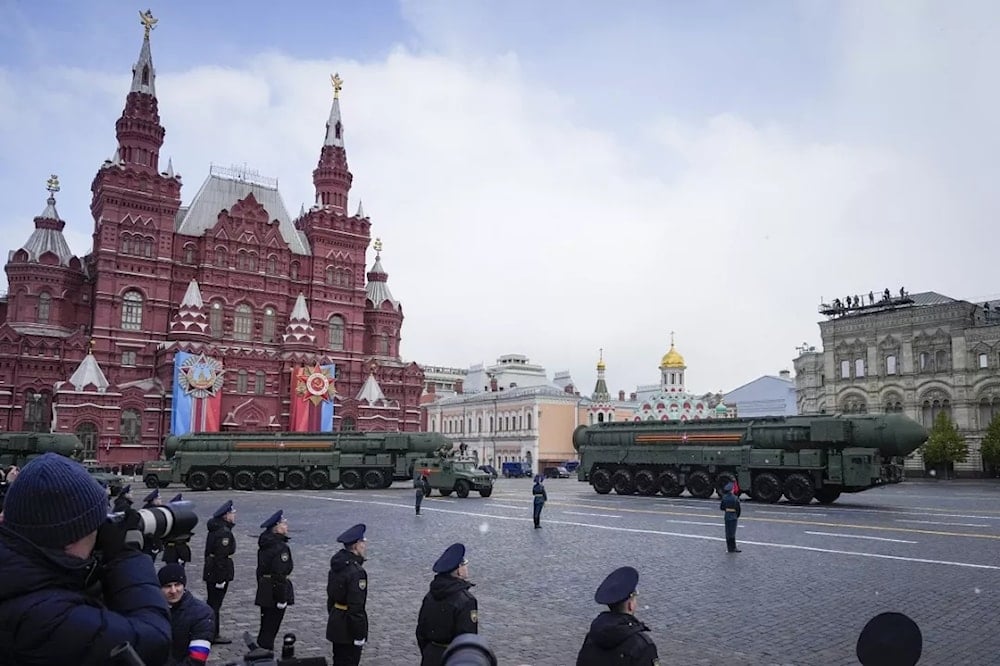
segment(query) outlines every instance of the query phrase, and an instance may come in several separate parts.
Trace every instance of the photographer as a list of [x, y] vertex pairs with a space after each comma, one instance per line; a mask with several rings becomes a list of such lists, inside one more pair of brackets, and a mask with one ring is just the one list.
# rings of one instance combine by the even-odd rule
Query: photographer
[[80, 464], [58, 454], [46, 453], [27, 464], [7, 493], [0, 534], [0, 665], [71, 664], [78, 666], [106, 664], [113, 648], [127, 641], [147, 664], [162, 664], [167, 659], [171, 633], [169, 613], [151, 561], [135, 547], [142, 542], [138, 514], [129, 513], [121, 523], [107, 520], [107, 493]]

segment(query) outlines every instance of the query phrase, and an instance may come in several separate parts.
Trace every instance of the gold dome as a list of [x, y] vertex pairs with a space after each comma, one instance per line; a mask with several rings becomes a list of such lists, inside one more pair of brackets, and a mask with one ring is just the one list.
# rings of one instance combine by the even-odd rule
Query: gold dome
[[603, 349], [601, 349], [600, 352], [599, 360], [597, 364], [597, 370], [599, 371], [603, 371], [607, 368], [603, 360]]
[[684, 358], [676, 349], [672, 341], [669, 351], [662, 357], [660, 367], [663, 368], [685, 368], [686, 366]]

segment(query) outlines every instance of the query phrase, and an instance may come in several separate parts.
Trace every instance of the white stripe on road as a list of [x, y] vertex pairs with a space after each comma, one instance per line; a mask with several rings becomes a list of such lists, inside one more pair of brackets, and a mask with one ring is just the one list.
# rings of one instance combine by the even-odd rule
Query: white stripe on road
[[523, 510], [530, 505], [521, 506], [517, 506], [500, 504], [491, 502], [489, 505], [492, 508], [505, 508], [510, 509]]
[[[1000, 566], [954, 561], [840, 550], [789, 544], [741, 540], [740, 545], [753, 545], [769, 548], [774, 548], [895, 561], [924, 564], [930, 564], [963, 568], [1000, 571]], [[555, 526], [571, 526], [618, 532], [655, 535], [688, 539], [723, 542], [725, 538], [710, 536], [671, 532], [659, 530], [632, 528], [565, 521], [548, 523]], [[279, 496], [306, 498], [324, 501], [369, 504], [401, 508], [412, 509], [412, 505], [386, 502], [366, 502], [365, 500], [311, 495], [297, 491], [296, 493], [273, 493]], [[465, 516], [503, 520], [527, 522], [532, 519], [525, 517], [503, 516], [446, 509], [427, 508], [428, 510]]]
[[619, 515], [603, 514], [593, 513], [577, 512], [567, 511], [561, 512], [568, 515], [575, 515], [588, 516], [610, 518], [620, 518], [622, 517]]
[[878, 541], [911, 544], [916, 544], [916, 541], [886, 538], [866, 536], [862, 535], [843, 534], [823, 532], [807, 531], [805, 533], [810, 535], [829, 536], [836, 537], [853, 538]]
[[934, 525], [959, 526], [970, 527], [989, 527], [989, 525], [985, 524], [955, 523], [957, 522], [946, 522], [924, 521], [918, 520], [896, 519], [895, 522]]
[[[675, 520], [665, 520], [664, 522], [680, 524], [698, 525], [715, 527], [717, 528], [724, 525], [721, 521], [711, 522], [699, 522], [695, 521]], [[746, 526], [743, 526], [739, 529], [744, 530]]]

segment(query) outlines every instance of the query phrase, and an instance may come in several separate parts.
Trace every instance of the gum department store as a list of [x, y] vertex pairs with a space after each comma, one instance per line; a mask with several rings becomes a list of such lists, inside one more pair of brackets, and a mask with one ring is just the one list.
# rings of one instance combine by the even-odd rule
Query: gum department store
[[343, 82], [335, 76], [333, 103], [313, 177], [316, 204], [291, 219], [274, 182], [234, 170], [213, 168], [188, 206], [181, 206], [182, 179], [170, 161], [161, 169], [165, 129], [160, 123], [150, 40], [148, 23], [120, 118], [116, 121], [117, 149], [99, 168], [92, 183], [93, 250], [84, 257], [74, 257], [62, 233], [65, 223], [56, 210], [57, 177], [48, 180], [48, 201], [24, 244], [10, 252], [5, 269], [10, 289], [0, 311], [0, 430], [74, 432], [85, 442], [87, 457], [115, 463], [132, 463], [156, 457], [169, 428], [174, 353], [183, 350], [220, 360], [225, 370], [221, 413], [223, 430], [287, 430], [292, 368], [303, 365], [336, 364], [338, 394], [334, 429], [418, 431], [424, 374], [418, 364], [402, 362], [399, 351], [403, 309], [390, 292], [379, 255], [366, 275], [366, 250], [371, 240], [371, 223], [359, 203], [353, 216], [347, 209], [353, 175], [348, 168], [338, 94]]

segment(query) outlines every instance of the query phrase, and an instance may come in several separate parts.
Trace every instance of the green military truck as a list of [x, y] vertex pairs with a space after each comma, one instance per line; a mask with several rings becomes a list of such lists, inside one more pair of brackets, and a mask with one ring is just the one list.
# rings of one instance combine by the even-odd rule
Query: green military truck
[[481, 497], [488, 497], [492, 494], [493, 482], [491, 475], [478, 469], [474, 459], [445, 457], [421, 458], [414, 462], [414, 472], [427, 476], [431, 487], [425, 490], [425, 496], [430, 494], [432, 489], [437, 489], [441, 496], [450, 496], [453, 492], [460, 498], [468, 497], [471, 491], [477, 491]]
[[141, 471], [142, 478], [147, 488], [165, 488], [170, 484], [173, 473], [173, 466], [171, 462], [164, 460], [158, 460], [154, 461], [147, 461], [143, 463]]
[[110, 466], [101, 464], [93, 460], [85, 460], [81, 463], [92, 477], [104, 486], [110, 489], [111, 495], [116, 497], [125, 485], [125, 481], [123, 477], [113, 472]]

